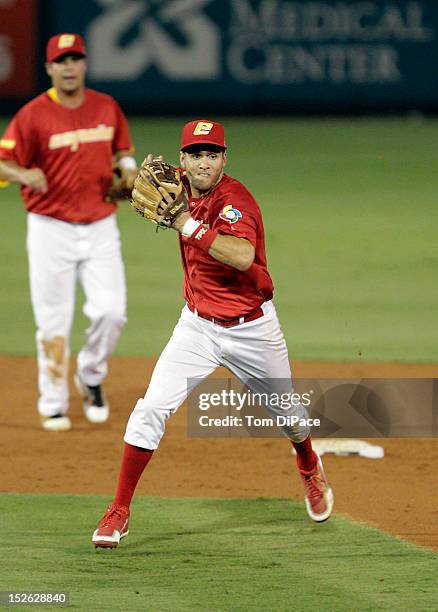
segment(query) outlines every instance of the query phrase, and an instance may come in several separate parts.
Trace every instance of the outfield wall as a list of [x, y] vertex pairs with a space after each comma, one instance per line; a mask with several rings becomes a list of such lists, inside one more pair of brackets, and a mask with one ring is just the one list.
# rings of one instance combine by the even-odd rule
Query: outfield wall
[[[49, 35], [62, 31], [79, 32], [85, 37], [89, 52], [89, 85], [116, 96], [127, 110], [144, 114], [210, 112], [220, 113], [371, 112], [417, 110], [437, 111], [438, 105], [438, 6], [429, 0], [371, 0], [365, 1], [311, 0], [296, 2], [285, 0], [167, 0], [162, 2], [113, 0], [38, 1], [34, 0], [3, 0], [0, 4], [0, 95], [3, 103], [20, 100], [46, 86], [47, 80], [42, 69], [44, 42]], [[38, 12], [38, 19], [28, 19], [29, 11]]]

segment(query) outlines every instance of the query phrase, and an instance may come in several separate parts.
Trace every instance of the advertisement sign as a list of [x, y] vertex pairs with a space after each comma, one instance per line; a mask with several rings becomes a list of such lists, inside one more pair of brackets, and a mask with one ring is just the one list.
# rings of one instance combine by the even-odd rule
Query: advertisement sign
[[266, 110], [338, 110], [417, 107], [433, 104], [438, 97], [437, 44], [438, 10], [432, 2], [375, 0], [357, 2], [266, 0], [170, 0], [166, 2], [113, 0], [89, 0], [72, 3], [57, 2], [53, 25], [54, 31], [76, 30], [85, 36], [89, 51], [89, 81], [91, 85], [107, 91], [145, 111], [156, 109], [179, 111], [201, 106], [221, 110], [233, 109], [237, 111]]

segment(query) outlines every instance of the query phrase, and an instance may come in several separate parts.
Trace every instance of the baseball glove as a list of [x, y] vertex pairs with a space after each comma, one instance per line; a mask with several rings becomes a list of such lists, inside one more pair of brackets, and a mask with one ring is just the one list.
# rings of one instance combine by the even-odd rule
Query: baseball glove
[[135, 180], [132, 192], [131, 205], [143, 218], [150, 220], [161, 227], [167, 228], [171, 227], [176, 217], [189, 208], [186, 193], [181, 178], [179, 169], [158, 158], [148, 161], [149, 156], [143, 162]]

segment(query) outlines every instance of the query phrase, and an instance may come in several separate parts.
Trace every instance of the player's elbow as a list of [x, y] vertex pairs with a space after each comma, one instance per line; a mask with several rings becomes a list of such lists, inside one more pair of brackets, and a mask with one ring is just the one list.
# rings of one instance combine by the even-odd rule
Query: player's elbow
[[255, 254], [255, 250], [252, 244], [246, 241], [245, 240], [240, 250], [238, 259], [235, 266], [238, 270], [244, 272], [250, 268], [254, 260]]

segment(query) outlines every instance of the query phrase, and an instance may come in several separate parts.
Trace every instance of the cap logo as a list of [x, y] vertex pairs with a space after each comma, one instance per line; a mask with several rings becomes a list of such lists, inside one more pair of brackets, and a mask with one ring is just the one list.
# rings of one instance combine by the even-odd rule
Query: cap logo
[[208, 135], [211, 131], [214, 125], [213, 123], [209, 122], [198, 122], [193, 132], [194, 135]]
[[70, 34], [65, 34], [59, 37], [58, 48], [60, 49], [69, 48], [73, 46], [75, 41], [75, 36]]

